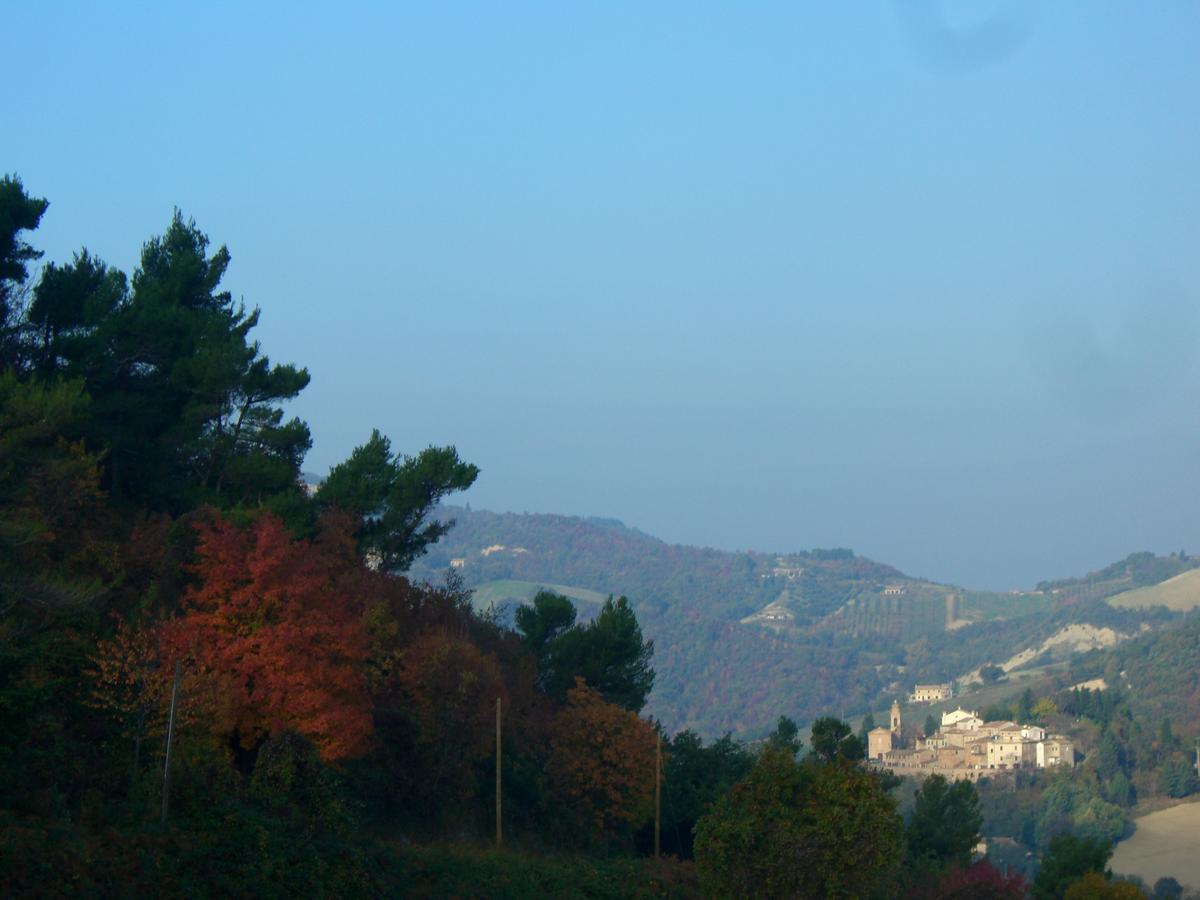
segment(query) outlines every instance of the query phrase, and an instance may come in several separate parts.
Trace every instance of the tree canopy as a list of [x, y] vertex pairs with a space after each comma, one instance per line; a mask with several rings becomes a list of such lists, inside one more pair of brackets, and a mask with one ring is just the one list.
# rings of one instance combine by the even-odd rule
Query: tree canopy
[[478, 467], [460, 460], [454, 447], [428, 447], [413, 458], [392, 453], [390, 440], [375, 429], [366, 443], [354, 449], [349, 458], [333, 468], [316, 495], [322, 505], [344, 510], [358, 518], [357, 536], [361, 553], [385, 571], [403, 571], [453, 526], [453, 521], [437, 521], [428, 516], [444, 495], [469, 488], [479, 474]]
[[48, 206], [46, 199], [29, 197], [20, 179], [12, 175], [5, 175], [0, 180], [0, 372], [20, 364], [20, 345], [17, 332], [20, 326], [21, 296], [28, 279], [28, 264], [43, 255], [24, 240], [22, 233], [36, 229]]
[[894, 803], [874, 774], [847, 760], [796, 762], [789, 753], [767, 747], [751, 773], [723, 796], [697, 824], [695, 850], [697, 864], [706, 890], [716, 896], [805, 897], [830, 896], [868, 896], [883, 889], [896, 875], [901, 855], [901, 822]]
[[540, 679], [544, 689], [554, 697], [564, 698], [577, 678], [581, 678], [610, 702], [636, 713], [643, 707], [654, 681], [654, 672], [650, 664], [653, 654], [653, 642], [644, 639], [635, 614], [626, 597], [608, 598], [595, 618], [586, 624], [574, 624], [574, 607], [567, 598], [544, 591], [536, 595], [531, 605], [522, 606], [516, 613], [516, 622], [527, 644], [541, 661]]
[[1033, 885], [1033, 897], [1037, 900], [1059, 900], [1071, 885], [1090, 873], [1096, 873], [1106, 879], [1112, 876], [1106, 867], [1113, 851], [1111, 842], [1102, 838], [1092, 837], [1080, 837], [1069, 833], [1059, 835], [1051, 841]]
[[965, 869], [970, 864], [972, 852], [979, 841], [983, 819], [974, 785], [968, 781], [959, 781], [949, 784], [943, 776], [936, 774], [926, 778], [916, 794], [914, 807], [906, 827], [907, 856], [912, 867], [942, 867], [953, 863]]
[[839, 758], [852, 761], [864, 759], [866, 753], [866, 749], [859, 737], [853, 734], [849, 725], [843, 721], [834, 717], [822, 717], [814, 721], [811, 727], [811, 754], [817, 759], [823, 762], [830, 762]]

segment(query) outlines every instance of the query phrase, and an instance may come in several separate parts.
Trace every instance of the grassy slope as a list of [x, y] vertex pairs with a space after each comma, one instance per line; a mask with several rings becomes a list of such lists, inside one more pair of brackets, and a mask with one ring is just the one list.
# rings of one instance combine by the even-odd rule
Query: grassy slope
[[1162, 810], [1137, 819], [1135, 833], [1128, 839], [1117, 844], [1111, 863], [1112, 870], [1118, 873], [1139, 876], [1151, 885], [1160, 877], [1173, 876], [1185, 885], [1200, 886], [1200, 855], [1196, 851], [1196, 836], [1200, 831], [1200, 802], [1193, 801]]
[[1156, 585], [1129, 590], [1108, 599], [1108, 603], [1115, 607], [1139, 609], [1155, 606], [1163, 606], [1175, 611], [1189, 611], [1200, 606], [1200, 569], [1194, 569], [1176, 576]]

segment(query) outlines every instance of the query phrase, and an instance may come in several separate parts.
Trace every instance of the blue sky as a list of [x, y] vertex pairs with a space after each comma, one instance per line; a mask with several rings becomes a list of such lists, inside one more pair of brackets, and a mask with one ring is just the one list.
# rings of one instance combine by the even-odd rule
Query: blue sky
[[919, 575], [1001, 589], [1098, 567], [1137, 549], [1200, 551], [1200, 417], [1198, 212], [1200, 4], [894, 2], [861, 3], [345, 4], [24, 4], [7, 8], [0, 71], [11, 88], [0, 166], [52, 204], [33, 242], [61, 261], [82, 245], [126, 271], [177, 206], [234, 255], [226, 287], [264, 311], [259, 336], [271, 357], [309, 365], [314, 383], [295, 406], [316, 435], [307, 469], [322, 472], [379, 426], [401, 450], [452, 442], [484, 472], [466, 499], [479, 508], [615, 516], [671, 541], [770, 550], [845, 545]]

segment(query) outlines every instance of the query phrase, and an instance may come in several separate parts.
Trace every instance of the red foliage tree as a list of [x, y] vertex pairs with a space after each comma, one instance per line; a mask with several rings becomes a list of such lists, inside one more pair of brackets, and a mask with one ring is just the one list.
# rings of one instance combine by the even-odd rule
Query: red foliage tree
[[182, 656], [204, 676], [206, 702], [215, 732], [252, 749], [269, 735], [292, 729], [313, 741], [326, 761], [362, 755], [370, 746], [373, 733], [370, 702], [362, 672], [368, 649], [360, 598], [355, 590], [360, 568], [350, 520], [340, 515], [324, 516], [318, 536], [311, 541], [294, 538], [276, 516], [263, 515], [244, 528], [218, 516], [198, 526], [200, 559], [193, 569], [200, 582], [185, 595], [181, 615], [167, 623], [160, 632], [165, 656]]
[[924, 896], [934, 900], [1009, 900], [1024, 900], [1027, 894], [1026, 882], [1020, 874], [1005, 875], [986, 859], [981, 859], [964, 868], [954, 865], [939, 878], [936, 889], [916, 896]]

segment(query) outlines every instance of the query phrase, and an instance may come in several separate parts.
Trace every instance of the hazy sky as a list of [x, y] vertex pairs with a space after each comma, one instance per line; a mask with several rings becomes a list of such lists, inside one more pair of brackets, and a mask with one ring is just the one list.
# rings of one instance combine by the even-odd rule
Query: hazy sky
[[309, 365], [314, 383], [295, 406], [316, 435], [307, 470], [323, 472], [378, 426], [403, 450], [451, 442], [484, 472], [465, 500], [489, 509], [614, 516], [671, 541], [771, 550], [844, 545], [918, 575], [1000, 589], [1093, 569], [1137, 549], [1200, 551], [1200, 219], [1200, 3], [1173, 2], [564, 3], [290, 4], [46, 3], [6, 4], [0, 70], [7, 88], [0, 165], [52, 204], [33, 242], [61, 262], [82, 244], [127, 272], [177, 205], [234, 256], [226, 287], [264, 311], [259, 336], [272, 358]]

